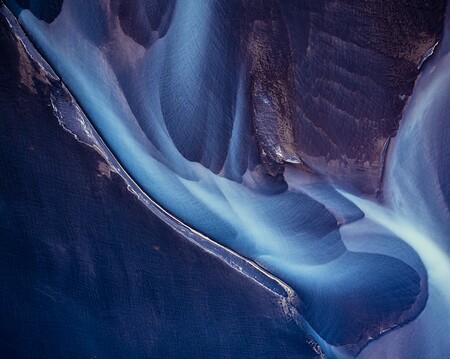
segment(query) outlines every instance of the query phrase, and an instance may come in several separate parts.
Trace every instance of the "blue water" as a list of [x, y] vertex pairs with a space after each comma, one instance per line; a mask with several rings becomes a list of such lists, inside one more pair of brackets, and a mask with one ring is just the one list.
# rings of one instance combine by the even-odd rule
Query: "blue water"
[[63, 85], [52, 73], [45, 71], [48, 67], [17, 27], [14, 18], [1, 6], [0, 13], [0, 75], [0, 276], [2, 286], [0, 301], [0, 358], [145, 358], [149, 357], [280, 358], [293, 357], [316, 358], [311, 340], [297, 323], [298, 298], [286, 285], [248, 261], [188, 228], [153, 203], [124, 172]]
[[[428, 279], [433, 313], [448, 313], [449, 303], [444, 299], [433, 299], [442, 287], [447, 268], [440, 265], [436, 274], [433, 265], [447, 263], [449, 223], [448, 202], [448, 128], [443, 120], [448, 111], [446, 71], [448, 60], [444, 44], [429, 62], [416, 90], [390, 155], [385, 191], [389, 209], [337, 190], [319, 179], [304, 174], [291, 165], [286, 172], [287, 185], [263, 174], [257, 160], [258, 154], [248, 122], [250, 108], [245, 108], [248, 82], [233, 58], [236, 38], [217, 25], [230, 8], [205, 1], [176, 3], [167, 32], [148, 47], [142, 46], [124, 33], [112, 9], [105, 5], [82, 4], [76, 1], [65, 1], [60, 15], [50, 24], [37, 19], [29, 10], [21, 11], [19, 18], [31, 38], [72, 92], [103, 139], [125, 169], [149, 196], [184, 223], [257, 263], [290, 285], [303, 301], [302, 313], [313, 335], [329, 356], [345, 356], [344, 352], [357, 353], [368, 340], [397, 325], [414, 319], [423, 309], [428, 299]], [[425, 351], [437, 340], [424, 338], [419, 340]], [[363, 353], [380, 350], [372, 343]], [[388, 341], [390, 334], [385, 334], [379, 342]], [[426, 126], [424, 118], [436, 124]]]

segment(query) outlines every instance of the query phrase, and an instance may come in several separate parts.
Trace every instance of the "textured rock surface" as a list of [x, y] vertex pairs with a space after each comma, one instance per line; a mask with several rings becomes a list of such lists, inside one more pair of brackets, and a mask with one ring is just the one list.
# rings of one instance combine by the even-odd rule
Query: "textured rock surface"
[[395, 134], [406, 102], [412, 91], [422, 58], [437, 41], [442, 28], [445, 1], [363, 1], [267, 1], [249, 0], [243, 2], [244, 34], [252, 61], [251, 65], [255, 131], [262, 127], [277, 139], [264, 134], [258, 138], [262, 148], [281, 148], [282, 157], [264, 150], [272, 161], [300, 158], [309, 167], [342, 185], [368, 193], [373, 193], [380, 189], [383, 161], [383, 149], [389, 137]]

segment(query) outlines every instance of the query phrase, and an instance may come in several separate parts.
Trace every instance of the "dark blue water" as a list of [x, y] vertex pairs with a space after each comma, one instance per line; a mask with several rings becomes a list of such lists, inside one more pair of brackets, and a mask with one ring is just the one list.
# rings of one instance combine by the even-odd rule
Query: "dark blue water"
[[[48, 357], [77, 358], [213, 357], [312, 358], [316, 355], [307, 341], [306, 335], [295, 321], [295, 306], [289, 302], [282, 287], [274, 281], [273, 286], [280, 294], [268, 289], [242, 272], [190, 242], [191, 233], [182, 234], [174, 223], [168, 223], [155, 214], [127, 188], [127, 184], [100, 152], [80, 142], [60, 125], [53, 108], [56, 102], [61, 113], [74, 127], [79, 113], [67, 92], [29, 56], [2, 14], [0, 18], [0, 114], [0, 211], [1, 215], [0, 230], [0, 357], [5, 358], [44, 358]], [[95, 142], [78, 131], [79, 140]], [[240, 259], [230, 254], [228, 260], [240, 264]], [[266, 277], [256, 270], [254, 278]], [[266, 286], [272, 280], [265, 278]]]
[[[448, 302], [433, 299], [447, 272], [437, 273], [429, 266], [429, 251], [421, 250], [425, 242], [445, 263], [448, 228], [439, 224], [448, 221], [445, 132], [436, 130], [419, 142], [423, 148], [437, 145], [437, 160], [429, 160], [436, 151], [417, 149], [427, 157], [433, 180], [425, 182], [409, 157], [410, 135], [400, 135], [392, 152], [385, 142], [397, 129], [407, 99], [413, 89], [423, 55], [434, 45], [440, 30], [444, 1], [424, 6], [355, 6], [347, 13], [347, 3], [288, 4], [284, 9], [275, 0], [260, 6], [251, 2], [131, 2], [137, 18], [119, 2], [82, 4], [67, 0], [59, 10], [56, 5], [43, 12], [39, 1], [12, 7], [30, 36], [78, 100], [88, 116], [80, 122], [58, 80], [51, 80], [54, 90], [38, 91], [49, 80], [30, 80], [19, 67], [17, 80], [37, 97], [47, 97], [47, 115], [75, 134], [80, 141], [101, 146], [104, 157], [110, 148], [124, 168], [142, 188], [169, 213], [210, 238], [252, 260], [288, 284], [291, 289], [255, 269], [259, 289], [298, 312], [290, 325], [299, 336], [297, 355], [311, 355], [303, 330], [322, 346], [328, 358], [356, 355], [369, 343], [361, 356], [412, 357], [414, 350], [404, 355], [408, 340], [397, 338], [403, 324], [416, 329], [434, 324], [437, 313], [448, 311]], [[64, 217], [64, 224], [49, 225], [50, 217], [38, 218], [27, 236], [65, 233], [68, 223], [77, 223], [72, 235], [88, 237], [93, 223], [106, 221], [95, 234], [118, 233], [108, 244], [119, 246], [120, 233], [149, 230], [144, 223], [135, 230], [134, 215], [120, 202], [110, 211], [110, 200], [101, 200], [108, 211], [92, 208], [85, 222], [70, 216], [86, 199], [53, 206], [55, 192], [45, 206]], [[93, 160], [88, 185], [72, 183], [60, 190], [78, 196], [78, 187], [87, 188], [92, 199], [102, 199], [102, 188], [97, 181], [131, 181], [119, 166]], [[246, 281], [253, 266], [210, 240], [187, 238], [239, 270], [243, 263]], [[386, 207], [336, 190], [320, 174], [359, 193], [384, 190]], [[216, 352], [226, 357], [240, 354], [223, 350], [235, 337], [217, 340], [194, 331], [200, 349], [213, 339]], [[409, 106], [419, 102], [417, 113], [425, 113], [432, 98], [444, 105], [445, 99], [416, 88]], [[129, 280], [128, 253], [106, 253], [105, 263], [116, 257], [124, 286]], [[98, 258], [96, 247], [76, 242], [68, 258]], [[266, 340], [258, 352], [289, 357], [290, 335], [278, 337], [288, 351], [275, 352], [272, 342]], [[173, 223], [157, 238], [184, 237], [169, 216], [156, 215], [155, 222]], [[165, 322], [168, 335], [179, 332], [189, 336], [190, 330], [173, 329], [170, 315], [161, 310], [150, 321]], [[236, 306], [235, 298], [219, 299], [208, 292], [204, 299], [218, 311], [224, 305]], [[439, 71], [432, 78], [429, 59], [422, 68], [429, 81], [439, 88]], [[424, 341], [414, 339], [422, 354], [435, 345], [429, 335]], [[431, 197], [439, 199], [442, 192], [444, 207], [410, 200]], [[47, 177], [53, 178], [54, 172], [76, 178], [72, 170], [52, 168]], [[388, 10], [398, 10], [395, 22], [379, 19]], [[180, 290], [158, 301], [165, 306], [170, 297], [191, 287], [180, 285]], [[389, 349], [379, 350], [385, 338], [395, 338]], [[204, 321], [201, 308], [188, 321]], [[128, 229], [114, 229], [124, 215]], [[158, 264], [147, 272], [163, 278]], [[206, 273], [204, 263], [190, 266], [200, 273]], [[94, 136], [90, 119], [107, 145]], [[299, 41], [286, 46], [282, 39], [289, 36]], [[382, 178], [384, 154], [388, 153], [387, 170]], [[208, 353], [189, 348], [189, 353], [208, 357]], [[165, 347], [155, 355], [176, 355]], [[238, 345], [244, 356], [255, 350]], [[31, 102], [16, 94], [11, 101]], [[261, 307], [274, 307], [268, 300], [261, 300]], [[53, 157], [38, 156], [51, 166]], [[423, 227], [415, 227], [417, 210]], [[413, 320], [425, 309], [419, 325]], [[16, 180], [19, 191], [29, 186]], [[436, 128], [446, 128], [441, 117]], [[20, 131], [12, 137], [29, 138]], [[39, 66], [32, 62], [33, 69], [42, 75]], [[432, 301], [428, 307], [430, 278]], [[437, 227], [436, 233], [428, 234], [429, 227]], [[77, 266], [71, 273], [76, 277], [80, 271]], [[104, 288], [106, 298], [113, 287]], [[99, 284], [90, 283], [95, 292]], [[160, 286], [153, 295], [160, 296]]]

